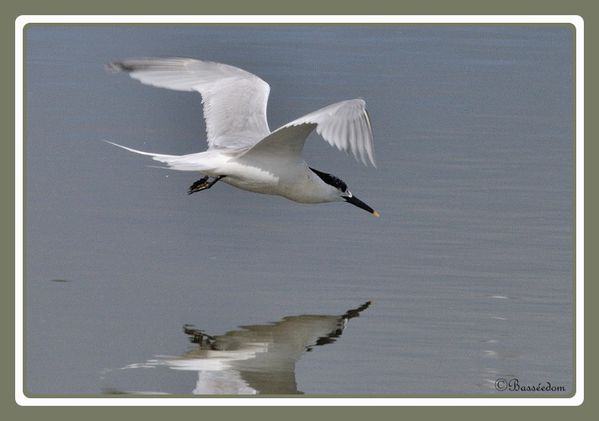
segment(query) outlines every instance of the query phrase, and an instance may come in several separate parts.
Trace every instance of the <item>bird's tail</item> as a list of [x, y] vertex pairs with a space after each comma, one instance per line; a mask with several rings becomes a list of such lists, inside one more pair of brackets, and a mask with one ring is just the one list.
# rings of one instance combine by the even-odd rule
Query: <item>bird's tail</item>
[[207, 169], [207, 166], [203, 164], [203, 160], [197, 158], [202, 154], [180, 155], [174, 155], [160, 154], [142, 151], [131, 148], [106, 140], [104, 141], [108, 143], [131, 152], [152, 157], [153, 160], [166, 164], [164, 168], [182, 171], [202, 171]]

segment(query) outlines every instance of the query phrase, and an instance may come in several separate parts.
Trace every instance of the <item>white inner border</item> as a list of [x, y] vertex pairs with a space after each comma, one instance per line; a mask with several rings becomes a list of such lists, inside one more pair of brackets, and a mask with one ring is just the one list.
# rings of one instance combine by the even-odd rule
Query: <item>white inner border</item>
[[[333, 16], [289, 15], [214, 15], [196, 16], [174, 15], [140, 15], [136, 16], [116, 15], [23, 15], [15, 20], [15, 401], [21, 406], [571, 406], [582, 405], [584, 398], [584, 138], [584, 22], [580, 16], [572, 15], [449, 15], [337, 15]], [[576, 130], [576, 362], [576, 394], [570, 398], [505, 398], [498, 397], [463, 398], [240, 398], [73, 398], [31, 398], [24, 395], [23, 370], [23, 351], [24, 347], [23, 324], [23, 142], [23, 69], [23, 39], [25, 26], [31, 23], [51, 23], [80, 24], [105, 23], [167, 23], [171, 24], [188, 23], [376, 23], [410, 23], [433, 24], [441, 23], [466, 24], [506, 23], [533, 24], [571, 24], [575, 28], [576, 38]]]

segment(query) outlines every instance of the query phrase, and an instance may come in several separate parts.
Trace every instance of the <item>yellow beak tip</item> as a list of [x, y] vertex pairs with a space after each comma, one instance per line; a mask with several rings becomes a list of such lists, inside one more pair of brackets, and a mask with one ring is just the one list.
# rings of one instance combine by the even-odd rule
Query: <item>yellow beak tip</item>
[[380, 213], [377, 211], [375, 211], [371, 214], [374, 216], [378, 218], [379, 216], [380, 218]]

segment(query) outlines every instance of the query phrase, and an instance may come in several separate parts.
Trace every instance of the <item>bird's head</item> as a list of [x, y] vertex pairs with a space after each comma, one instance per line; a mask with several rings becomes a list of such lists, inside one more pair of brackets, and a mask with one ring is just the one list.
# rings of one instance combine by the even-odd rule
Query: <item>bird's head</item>
[[368, 205], [356, 197], [349, 191], [345, 182], [336, 176], [310, 168], [322, 181], [336, 189], [333, 193], [336, 200], [347, 202], [369, 212], [376, 217], [380, 216], [379, 212], [373, 209]]

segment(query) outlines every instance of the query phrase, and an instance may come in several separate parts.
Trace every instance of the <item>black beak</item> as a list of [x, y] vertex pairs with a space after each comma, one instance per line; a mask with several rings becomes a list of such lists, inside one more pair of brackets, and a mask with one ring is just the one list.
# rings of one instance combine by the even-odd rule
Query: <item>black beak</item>
[[365, 210], [373, 215], [374, 216], [379, 218], [380, 214], [365, 203], [354, 196], [343, 196], [343, 199], [347, 202], [352, 204], [360, 208]]

